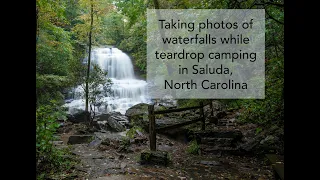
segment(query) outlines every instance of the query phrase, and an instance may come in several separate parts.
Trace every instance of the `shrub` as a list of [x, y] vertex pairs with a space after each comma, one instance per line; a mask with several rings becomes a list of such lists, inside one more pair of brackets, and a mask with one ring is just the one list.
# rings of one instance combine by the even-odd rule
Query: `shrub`
[[36, 156], [37, 166], [36, 170], [38, 179], [45, 178], [49, 174], [59, 171], [67, 169], [70, 165], [71, 161], [62, 156], [67, 153], [65, 150], [59, 150], [54, 147], [52, 143], [54, 139], [54, 134], [59, 126], [57, 119], [64, 119], [65, 117], [64, 111], [62, 109], [57, 103], [56, 101], [52, 101], [47, 105], [40, 105], [36, 110]]

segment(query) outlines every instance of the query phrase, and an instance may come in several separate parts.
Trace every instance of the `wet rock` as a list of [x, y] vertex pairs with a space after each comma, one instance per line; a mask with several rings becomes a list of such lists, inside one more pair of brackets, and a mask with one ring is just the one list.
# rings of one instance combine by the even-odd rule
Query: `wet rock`
[[103, 113], [99, 115], [96, 116], [96, 120], [99, 121], [106, 121], [110, 118], [108, 117], [115, 116], [124, 116], [119, 112], [112, 112], [108, 113]]
[[101, 143], [102, 141], [98, 139], [94, 139], [96, 140], [91, 141], [88, 146], [89, 147], [98, 147]]
[[95, 121], [99, 121], [97, 122], [102, 121], [107, 121], [110, 115], [111, 114], [107, 114], [103, 113], [101, 114], [100, 114], [95, 117]]
[[111, 115], [108, 119], [108, 121], [115, 121], [122, 125], [124, 127], [128, 126], [129, 124], [128, 117], [123, 115]]
[[78, 135], [83, 135], [88, 134], [90, 133], [90, 129], [86, 124], [82, 123], [78, 123], [73, 125], [73, 129], [75, 130], [75, 134]]
[[130, 123], [130, 126], [138, 126], [142, 128], [148, 132], [149, 130], [148, 126], [149, 122], [148, 117], [148, 104], [144, 103], [140, 103], [131, 107], [126, 111], [125, 116], [127, 116]]
[[94, 140], [94, 136], [90, 135], [71, 135], [68, 140], [67, 144], [80, 144], [89, 143], [93, 138]]
[[131, 107], [126, 111], [125, 115], [129, 117], [141, 114], [147, 114], [148, 112], [148, 104], [144, 103], [140, 103]]
[[271, 145], [275, 143], [275, 141], [278, 141], [279, 139], [279, 138], [272, 135], [268, 135], [266, 138], [260, 141], [260, 144]]
[[126, 130], [126, 126], [130, 125], [129, 124], [128, 118], [120, 113], [118, 112], [112, 112], [114, 113], [106, 114], [102, 114], [98, 116], [95, 122], [96, 122], [100, 130], [106, 131], [110, 131], [121, 132]]
[[100, 131], [107, 131], [111, 130], [111, 129], [108, 124], [108, 121], [98, 121], [96, 122], [98, 126]]
[[90, 117], [88, 116], [90, 116], [89, 112], [85, 112], [84, 110], [77, 110], [76, 112], [69, 114], [67, 114], [67, 120], [74, 123], [86, 122], [86, 116]]
[[157, 100], [156, 104], [160, 105], [158, 106], [163, 106], [169, 108], [176, 108], [177, 106], [177, 100], [175, 100], [172, 96], [168, 95], [165, 95], [164, 97]]
[[169, 162], [168, 152], [164, 151], [144, 151], [146, 152], [142, 152], [140, 158], [140, 162], [141, 164], [145, 164], [162, 165], [167, 166]]
[[142, 114], [140, 115], [136, 115], [129, 117], [130, 125], [132, 126], [136, 126], [141, 127], [144, 131], [149, 132], [149, 122], [148, 115], [146, 114]]
[[112, 129], [113, 130], [117, 132], [121, 132], [126, 130], [124, 126], [119, 123], [114, 117], [109, 117], [108, 121], [107, 122], [108, 124]]
[[104, 146], [108, 146], [114, 148], [119, 148], [121, 140], [124, 136], [118, 132], [116, 133], [108, 132], [104, 133], [100, 132], [96, 132], [94, 133], [97, 138], [101, 140], [101, 145], [99, 145], [103, 147], [101, 147], [101, 149], [105, 149], [105, 147], [102, 146]]

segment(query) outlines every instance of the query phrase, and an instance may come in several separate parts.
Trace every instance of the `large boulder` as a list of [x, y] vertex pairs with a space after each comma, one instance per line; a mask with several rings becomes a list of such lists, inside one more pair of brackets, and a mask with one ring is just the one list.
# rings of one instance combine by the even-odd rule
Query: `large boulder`
[[116, 112], [110, 112], [112, 113], [98, 115], [96, 118], [96, 122], [98, 125], [100, 130], [110, 131], [121, 132], [126, 130], [126, 128], [129, 124], [128, 117], [121, 114], [122, 113]]
[[115, 115], [111, 115], [108, 119], [108, 121], [111, 120], [117, 121], [118, 123], [125, 127], [127, 127], [129, 125], [129, 121], [127, 116], [120, 114], [121, 115], [113, 114]]
[[119, 112], [110, 112], [108, 113], [104, 113], [100, 114], [95, 117], [96, 121], [107, 121], [110, 116], [124, 116]]
[[109, 126], [113, 129], [111, 130], [115, 130], [117, 132], [121, 132], [126, 130], [127, 129], [114, 118], [113, 117], [109, 117], [108, 121], [107, 121]]
[[148, 107], [149, 105], [145, 103], [140, 103], [138, 104], [137, 104], [131, 107], [126, 111], [125, 115], [129, 117], [136, 115], [143, 114], [147, 114], [148, 112]]
[[101, 144], [99, 145], [102, 150], [104, 146], [110, 146], [116, 149], [120, 147], [121, 142], [123, 141], [125, 136], [125, 132], [115, 132], [117, 133], [107, 132], [104, 133], [100, 132], [95, 132], [94, 134], [96, 138], [96, 139], [100, 140]]
[[137, 126], [141, 127], [148, 132], [149, 128], [148, 127], [149, 122], [148, 115], [148, 104], [142, 103], [135, 105], [131, 107], [126, 111], [125, 115], [127, 116], [131, 126]]
[[[250, 130], [254, 132], [250, 133], [247, 133], [243, 141], [240, 145], [241, 146], [238, 147], [246, 152], [251, 152], [257, 154], [274, 153], [278, 153], [283, 154], [283, 149], [284, 151], [283, 144], [284, 144], [283, 137], [283, 129], [275, 126], [268, 129], [267, 129], [257, 134], [254, 129]], [[254, 135], [249, 135], [252, 134]]]
[[83, 110], [76, 110], [78, 111], [71, 114], [67, 114], [67, 120], [74, 123], [86, 122], [86, 116], [89, 117], [89, 112], [87, 112]]

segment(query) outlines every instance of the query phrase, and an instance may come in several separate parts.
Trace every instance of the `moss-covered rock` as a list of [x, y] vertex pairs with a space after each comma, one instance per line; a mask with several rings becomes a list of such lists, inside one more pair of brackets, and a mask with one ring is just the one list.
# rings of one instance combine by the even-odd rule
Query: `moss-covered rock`
[[148, 104], [142, 103], [135, 105], [128, 109], [125, 114], [127, 116], [130, 123], [130, 126], [138, 126], [142, 128], [146, 131], [148, 132], [149, 128], [148, 129], [149, 124], [148, 113]]

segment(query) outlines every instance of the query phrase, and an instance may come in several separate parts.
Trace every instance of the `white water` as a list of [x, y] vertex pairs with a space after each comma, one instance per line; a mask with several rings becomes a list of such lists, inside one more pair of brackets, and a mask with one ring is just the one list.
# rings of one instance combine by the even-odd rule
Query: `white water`
[[[146, 95], [147, 85], [146, 81], [136, 79], [134, 75], [133, 66], [131, 60], [128, 55], [127, 55], [120, 50], [116, 48], [97, 48], [92, 50], [92, 63], [95, 63], [99, 65], [101, 69], [109, 72], [107, 77], [111, 79], [113, 84], [111, 88], [114, 93], [112, 97], [103, 97], [102, 100], [103, 103], [99, 107], [96, 107], [96, 112], [101, 112], [108, 113], [106, 112], [116, 111], [125, 114], [126, 110], [132, 106], [139, 103], [148, 103], [149, 101]], [[70, 102], [64, 105], [69, 108], [69, 112], [72, 114], [79, 109], [85, 109], [85, 100], [78, 94], [83, 92], [83, 88], [80, 86], [74, 89], [74, 99]]]

